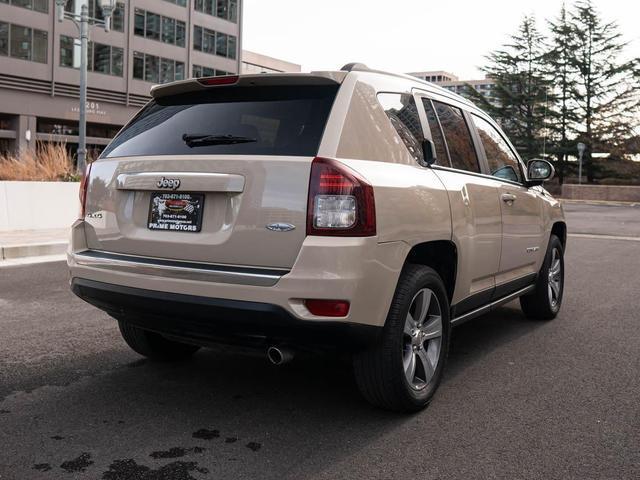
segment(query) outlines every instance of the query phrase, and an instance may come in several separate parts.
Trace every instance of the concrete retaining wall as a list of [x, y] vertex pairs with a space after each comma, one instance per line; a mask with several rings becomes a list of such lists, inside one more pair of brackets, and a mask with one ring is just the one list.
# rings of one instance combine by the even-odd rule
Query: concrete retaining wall
[[595, 185], [562, 184], [562, 198], [568, 199], [585, 200], [617, 201], [630, 202], [640, 202], [640, 186]]
[[79, 206], [78, 194], [79, 182], [42, 182], [0, 181], [0, 231], [15, 230], [29, 230], [62, 228], [69, 227], [77, 217]]

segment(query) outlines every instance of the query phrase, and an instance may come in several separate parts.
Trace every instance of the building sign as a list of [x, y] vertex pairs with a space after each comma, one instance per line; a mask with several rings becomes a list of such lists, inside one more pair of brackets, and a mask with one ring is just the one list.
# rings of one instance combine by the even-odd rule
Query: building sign
[[[86, 114], [89, 115], [106, 116], [107, 114], [106, 110], [102, 109], [100, 103], [96, 102], [92, 102], [86, 101]], [[79, 106], [73, 106], [70, 110], [74, 113], [79, 113]]]

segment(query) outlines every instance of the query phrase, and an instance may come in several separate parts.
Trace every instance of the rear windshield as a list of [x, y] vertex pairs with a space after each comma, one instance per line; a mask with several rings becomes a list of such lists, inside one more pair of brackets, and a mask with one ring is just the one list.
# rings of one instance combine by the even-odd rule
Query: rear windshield
[[153, 100], [116, 136], [103, 152], [102, 158], [149, 155], [232, 154], [313, 156], [317, 154], [324, 127], [339, 86], [214, 87], [205, 91], [187, 93]]

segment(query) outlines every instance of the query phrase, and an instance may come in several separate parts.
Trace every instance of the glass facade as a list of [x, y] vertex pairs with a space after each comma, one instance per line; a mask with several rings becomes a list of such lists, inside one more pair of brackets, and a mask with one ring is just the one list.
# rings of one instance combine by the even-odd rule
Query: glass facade
[[221, 70], [203, 66], [199, 65], [193, 65], [192, 72], [192, 78], [209, 77], [214, 76], [218, 76], [231, 75], [232, 73]]
[[[112, 123], [124, 123], [128, 120], [123, 111], [132, 112], [148, 101], [150, 85], [194, 77], [235, 75], [239, 47], [238, 0], [166, 0], [149, 2], [116, 0], [115, 8], [111, 17], [111, 33], [105, 35], [101, 26], [91, 26], [87, 57], [87, 68], [89, 72], [88, 93], [91, 102], [100, 103], [95, 112], [89, 112], [88, 119], [99, 122], [108, 119]], [[29, 101], [48, 105], [48, 123], [39, 123], [38, 133], [74, 134], [77, 129], [59, 118], [77, 117], [77, 98], [80, 61], [80, 43], [76, 29], [69, 19], [58, 25], [54, 0], [0, 0], [0, 75], [16, 78], [15, 89], [30, 93], [25, 105], [0, 100], [0, 120], [4, 114], [13, 116], [10, 130], [18, 130], [16, 121], [23, 116], [30, 116]], [[87, 5], [88, 15], [96, 19], [104, 19], [99, 0], [67, 0], [64, 8], [69, 14], [80, 15], [82, 5]], [[18, 140], [0, 138], [0, 151], [18, 149]], [[1, 88], [2, 99], [11, 98], [12, 91]], [[110, 138], [116, 131], [88, 136]], [[188, 53], [191, 48], [209, 54]], [[192, 41], [188, 35], [198, 34]], [[49, 48], [53, 50], [49, 64]], [[38, 62], [41, 67], [28, 62]]]
[[143, 53], [144, 52], [133, 52], [133, 78], [152, 83], [165, 83], [177, 80], [183, 80], [185, 77], [185, 66], [184, 62], [169, 59]]
[[8, 23], [0, 21], [0, 56], [9, 56], [14, 58], [42, 63], [47, 63], [48, 47], [48, 32], [23, 26]]
[[236, 23], [238, 19], [238, 0], [195, 0], [194, 7], [195, 10], [201, 12]]
[[[124, 53], [122, 48], [94, 42], [89, 42], [88, 48], [87, 63], [88, 71], [122, 77], [123, 75], [123, 63]], [[79, 68], [81, 59], [80, 54], [80, 40], [68, 36], [60, 35], [60, 66], [74, 68]]]
[[[124, 31], [125, 5], [121, 2], [117, 2], [116, 7], [113, 12], [111, 22], [111, 29], [115, 31], [122, 32]], [[104, 20], [104, 16], [100, 7], [99, 0], [87, 0], [89, 9], [89, 17]], [[74, 0], [68, 0], [65, 6], [65, 11], [79, 15], [80, 13], [81, 5], [85, 2]]]
[[229, 35], [195, 25], [194, 27], [193, 48], [199, 51], [232, 59], [236, 59], [237, 45], [237, 39], [234, 35]]
[[182, 47], [185, 47], [186, 31], [186, 26], [185, 22], [151, 12], [136, 8], [134, 22], [134, 34], [143, 37]]
[[47, 0], [0, 0], [0, 3], [5, 3], [24, 8], [44, 13], [48, 13], [48, 9], [49, 1]]

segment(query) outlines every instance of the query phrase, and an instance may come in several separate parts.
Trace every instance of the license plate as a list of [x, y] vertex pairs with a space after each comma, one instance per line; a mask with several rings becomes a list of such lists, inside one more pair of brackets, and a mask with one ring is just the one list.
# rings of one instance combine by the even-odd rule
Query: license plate
[[148, 220], [148, 228], [152, 230], [177, 231], [180, 232], [200, 232], [202, 224], [202, 215], [204, 199], [204, 194], [174, 193], [166, 193], [154, 192], [151, 196], [151, 202]]

